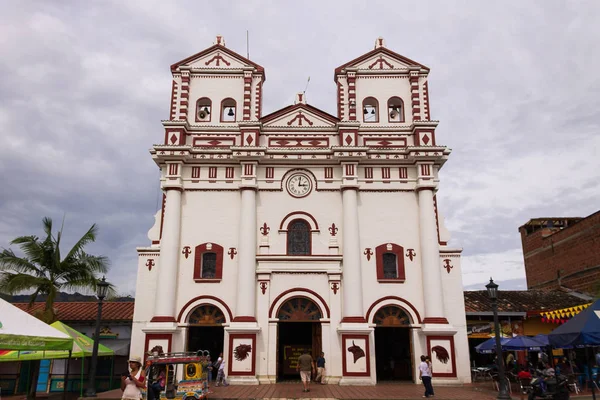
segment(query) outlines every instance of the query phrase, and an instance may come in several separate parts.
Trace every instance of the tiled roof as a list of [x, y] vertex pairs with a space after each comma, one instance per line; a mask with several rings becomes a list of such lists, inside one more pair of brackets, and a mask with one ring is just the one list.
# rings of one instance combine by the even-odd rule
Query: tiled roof
[[[529, 290], [525, 291], [498, 291], [498, 312], [524, 312], [529, 315], [538, 314], [542, 311], [549, 311], [589, 303], [589, 300], [556, 290], [552, 291], [536, 290]], [[479, 291], [464, 291], [465, 309], [466, 312], [492, 312], [491, 304], [486, 290]]]
[[[95, 321], [97, 314], [97, 302], [55, 302], [53, 307], [57, 309], [57, 316], [60, 321]], [[108, 302], [103, 302], [102, 313], [102, 321], [133, 321], [134, 302]], [[38, 310], [43, 309], [45, 303], [41, 302], [36, 302], [30, 309], [28, 303], [12, 303], [17, 307], [31, 314]]]

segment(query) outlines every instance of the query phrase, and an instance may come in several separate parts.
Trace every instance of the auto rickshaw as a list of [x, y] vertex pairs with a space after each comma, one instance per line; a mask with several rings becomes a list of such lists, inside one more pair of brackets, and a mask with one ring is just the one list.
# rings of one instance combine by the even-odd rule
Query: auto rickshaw
[[[160, 374], [161, 369], [164, 372], [165, 386], [160, 392], [160, 398], [155, 398], [155, 400], [203, 400], [208, 398], [208, 386], [206, 377], [202, 365], [206, 359], [208, 351], [193, 352], [154, 353], [147, 358], [147, 362], [150, 364], [147, 376], [152, 377]], [[150, 395], [152, 379], [148, 379], [147, 393]]]

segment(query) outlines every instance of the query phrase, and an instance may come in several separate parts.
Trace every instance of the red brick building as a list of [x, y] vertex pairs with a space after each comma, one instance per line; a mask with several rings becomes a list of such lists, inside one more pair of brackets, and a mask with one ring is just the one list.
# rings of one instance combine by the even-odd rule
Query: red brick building
[[585, 218], [540, 218], [532, 219], [519, 228], [521, 235], [528, 289], [568, 289], [593, 294], [600, 293], [600, 211]]

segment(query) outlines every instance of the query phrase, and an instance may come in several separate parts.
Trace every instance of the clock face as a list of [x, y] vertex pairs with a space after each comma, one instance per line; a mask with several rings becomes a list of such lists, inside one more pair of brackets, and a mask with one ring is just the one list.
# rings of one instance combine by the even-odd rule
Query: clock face
[[307, 196], [311, 192], [312, 188], [312, 182], [310, 178], [306, 174], [302, 173], [293, 173], [288, 179], [286, 185], [287, 190], [291, 196], [298, 198]]

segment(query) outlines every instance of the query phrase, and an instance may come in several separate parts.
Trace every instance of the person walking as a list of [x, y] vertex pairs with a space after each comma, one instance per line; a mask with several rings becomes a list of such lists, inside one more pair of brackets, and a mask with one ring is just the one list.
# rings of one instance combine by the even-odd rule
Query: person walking
[[220, 353], [219, 357], [217, 361], [218, 365], [218, 371], [215, 386], [219, 386], [221, 384], [224, 386], [228, 386], [228, 384], [226, 380], [225, 371], [225, 366], [226, 362], [223, 357], [223, 353]]
[[318, 382], [324, 385], [326, 384], [325, 379], [326, 372], [325, 365], [326, 361], [324, 357], [324, 352], [321, 352], [319, 357], [318, 357], [316, 362], [317, 370], [317, 374], [315, 378], [315, 382]]
[[300, 372], [300, 375], [304, 389], [303, 388], [303, 392], [310, 392], [310, 386], [311, 372], [314, 372], [314, 365], [313, 360], [308, 350], [305, 350], [303, 354], [298, 358], [296, 370]]
[[425, 388], [425, 391], [423, 397], [426, 398], [434, 396], [434, 393], [431, 381], [432, 375], [430, 363], [427, 362], [427, 357], [423, 355], [419, 358], [421, 358], [421, 362], [419, 366], [419, 377], [422, 381]]

